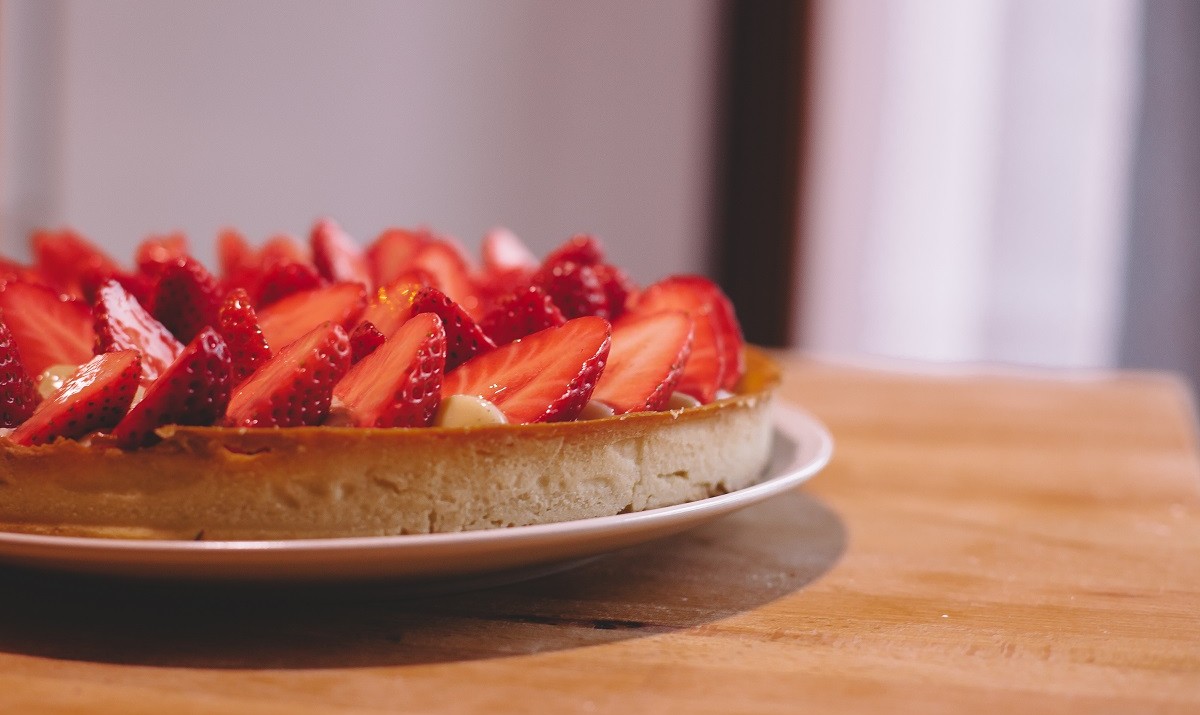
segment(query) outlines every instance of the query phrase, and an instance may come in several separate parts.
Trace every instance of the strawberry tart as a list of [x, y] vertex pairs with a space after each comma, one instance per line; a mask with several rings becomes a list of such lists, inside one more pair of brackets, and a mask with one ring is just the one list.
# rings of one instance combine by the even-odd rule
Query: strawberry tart
[[601, 244], [590, 236], [575, 236], [539, 262], [513, 233], [496, 229], [485, 236], [479, 266], [451, 239], [423, 230], [386, 230], [364, 251], [331, 220], [317, 221], [306, 244], [281, 235], [255, 248], [233, 230], [219, 236], [216, 272], [192, 256], [182, 235], [151, 237], [139, 247], [130, 270], [72, 231], [35, 233], [32, 265], [0, 262], [0, 530], [58, 535], [223, 540], [392, 535], [508, 527], [609, 515], [682, 503], [745, 487], [759, 478], [768, 458], [772, 430], [768, 410], [778, 375], [768, 357], [744, 344], [731, 304], [717, 286], [701, 276], [676, 276], [640, 288], [606, 258]]

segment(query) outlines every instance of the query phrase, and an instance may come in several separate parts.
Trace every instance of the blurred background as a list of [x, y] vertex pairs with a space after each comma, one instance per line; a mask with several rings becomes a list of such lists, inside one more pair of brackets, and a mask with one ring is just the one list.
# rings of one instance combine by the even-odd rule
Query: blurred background
[[183, 230], [206, 261], [219, 228], [234, 225], [258, 241], [278, 231], [304, 235], [315, 217], [330, 214], [364, 245], [387, 226], [429, 225], [473, 246], [492, 225], [510, 227], [540, 255], [576, 232], [595, 232], [640, 282], [677, 272], [710, 273], [732, 294], [751, 340], [836, 355], [1069, 367], [1163, 367], [1200, 378], [1200, 3], [1183, 0], [812, 0], [806, 2], [667, 0], [409, 0], [402, 2], [83, 0], [0, 0], [0, 249], [23, 259], [32, 227], [72, 225], [121, 259], [147, 234]]

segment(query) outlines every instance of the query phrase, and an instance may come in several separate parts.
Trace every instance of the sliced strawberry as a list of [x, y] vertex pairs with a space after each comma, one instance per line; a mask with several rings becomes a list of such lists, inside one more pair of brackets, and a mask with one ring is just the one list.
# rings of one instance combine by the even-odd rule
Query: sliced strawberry
[[268, 344], [275, 350], [279, 350], [312, 330], [315, 326], [328, 321], [344, 328], [355, 324], [366, 307], [366, 288], [360, 283], [338, 283], [320, 288], [293, 294], [260, 310], [258, 314], [260, 326]]
[[562, 314], [543, 290], [536, 286], [528, 286], [504, 298], [495, 309], [485, 316], [479, 325], [485, 333], [498, 347], [541, 330], [562, 325], [566, 320]]
[[64, 293], [76, 297], [83, 296], [82, 277], [97, 271], [115, 273], [121, 270], [119, 265], [97, 247], [72, 230], [67, 229], [58, 231], [36, 231], [32, 238], [33, 253], [39, 274], [53, 287]]
[[19, 281], [0, 283], [0, 308], [29, 374], [35, 377], [52, 365], [80, 365], [92, 358], [94, 343], [92, 312], [86, 303], [61, 297], [56, 291], [41, 285]]
[[132, 407], [112, 431], [119, 447], [132, 448], [159, 441], [154, 431], [157, 427], [169, 424], [192, 425], [211, 425], [224, 414], [231, 392], [231, 363], [229, 349], [220, 335], [211, 328], [205, 328], [187, 345], [179, 356], [146, 391], [141, 401]]
[[152, 382], [175, 361], [183, 348], [167, 328], [142, 307], [138, 301], [115, 280], [110, 280], [100, 288], [94, 310], [94, 325], [96, 337], [96, 353], [104, 353], [123, 350], [135, 350], [141, 352], [141, 367], [144, 381], [148, 384]]
[[283, 234], [272, 237], [264, 244], [258, 255], [258, 261], [260, 265], [265, 267], [277, 262], [290, 262], [311, 263], [311, 258], [308, 252], [293, 237]]
[[260, 327], [257, 316], [245, 290], [238, 288], [229, 294], [220, 309], [218, 319], [219, 330], [229, 349], [233, 384], [239, 384], [270, 358], [272, 354]]
[[82, 299], [92, 305], [95, 301], [101, 286], [110, 280], [116, 280], [143, 305], [151, 305], [157, 280], [149, 274], [142, 272], [129, 273], [122, 271], [114, 272], [101, 266], [90, 270], [81, 277]]
[[0, 258], [0, 281], [18, 280], [29, 282], [43, 282], [41, 276], [33, 266], [23, 264], [1, 257]]
[[257, 256], [242, 234], [233, 229], [225, 229], [220, 232], [217, 242], [218, 264], [222, 280], [229, 286], [240, 287], [247, 287], [245, 281], [249, 273], [255, 270], [258, 262]]
[[219, 283], [199, 261], [188, 256], [175, 259], [161, 267], [151, 303], [151, 313], [182, 343], [189, 342], [205, 328], [216, 325], [218, 314], [222, 301], [222, 292]]
[[480, 308], [479, 300], [474, 282], [471, 277], [471, 267], [461, 249], [448, 239], [438, 239], [427, 244], [415, 254], [410, 269], [417, 269], [425, 271], [433, 277], [439, 289], [465, 310], [471, 317], [476, 317]]
[[352, 425], [362, 427], [425, 427], [431, 424], [440, 400], [446, 353], [446, 335], [440, 320], [436, 315], [428, 313], [415, 316], [405, 324], [385, 343], [352, 368], [334, 389], [334, 394], [343, 405]]
[[402, 279], [392, 284], [378, 289], [361, 317], [361, 321], [372, 322], [385, 337], [394, 334], [397, 329], [413, 315], [412, 305], [414, 298], [423, 289], [422, 285]]
[[139, 353], [134, 350], [121, 350], [97, 355], [78, 368], [62, 386], [38, 405], [32, 416], [9, 436], [16, 444], [37, 445], [48, 443], [59, 437], [75, 438], [116, 425], [127, 412], [137, 389], [142, 370]]
[[642, 316], [633, 316], [614, 325], [611, 338], [612, 342], [609, 358], [592, 396], [612, 408], [616, 414], [649, 410], [654, 411], [665, 407], [682, 376], [691, 351], [692, 337], [692, 320], [685, 312], [669, 311]]
[[415, 230], [392, 228], [383, 232], [366, 251], [366, 259], [374, 286], [383, 286], [397, 281], [405, 271], [410, 270], [413, 259], [418, 251], [433, 240], [428, 230]]
[[320, 424], [329, 412], [334, 387], [350, 368], [350, 353], [349, 338], [341, 326], [325, 321], [282, 349], [234, 390], [226, 411], [224, 424], [237, 427], [288, 427]]
[[261, 307], [274, 303], [293, 294], [318, 288], [323, 285], [323, 280], [314, 267], [306, 263], [291, 261], [279, 261], [263, 269], [258, 281], [257, 305]]
[[514, 423], [567, 421], [575, 419], [591, 396], [597, 379], [603, 371], [610, 347], [610, 326], [604, 319], [589, 316], [571, 320], [559, 327], [549, 328], [479, 356], [446, 375], [442, 390], [443, 397], [458, 394], [475, 395], [491, 401]]
[[[650, 287], [635, 302], [637, 312], [641, 313], [664, 309], [684, 310], [696, 318], [697, 314], [704, 314], [711, 324], [721, 362], [718, 388], [732, 390], [737, 384], [744, 372], [744, 339], [731, 302], [716, 284], [703, 276], [682, 275], [669, 277]], [[693, 350], [693, 363], [697, 360], [695, 353], [704, 349], [703, 327], [697, 325], [696, 343]], [[686, 372], [692, 373], [694, 367], [690, 364]]]
[[332, 282], [348, 281], [361, 283], [368, 286], [373, 285], [364, 254], [355, 241], [330, 219], [322, 219], [315, 224], [311, 233], [311, 250], [314, 264], [321, 276]]
[[445, 370], [450, 372], [463, 363], [479, 355], [495, 349], [495, 344], [463, 308], [438, 289], [426, 287], [417, 292], [412, 301], [412, 314], [433, 313], [441, 318], [446, 333], [446, 351]]
[[609, 317], [607, 292], [592, 266], [568, 261], [544, 264], [532, 278], [532, 282], [546, 292], [554, 303], [568, 319], [589, 315], [604, 318]]
[[549, 254], [542, 263], [543, 267], [559, 263], [570, 262], [585, 265], [592, 265], [604, 262], [605, 252], [600, 240], [590, 235], [580, 234], [572, 237]]
[[30, 375], [26, 369], [12, 334], [0, 314], [0, 427], [14, 427], [24, 422], [33, 412], [39, 400]]
[[599, 263], [592, 267], [605, 291], [610, 320], [614, 321], [621, 317], [627, 309], [629, 303], [637, 294], [637, 286], [622, 269], [611, 264]]
[[169, 264], [189, 256], [188, 242], [186, 236], [182, 233], [175, 233], [162, 236], [152, 236], [144, 240], [137, 248], [135, 254], [135, 264], [140, 272], [151, 275], [156, 275]]
[[384, 335], [370, 320], [364, 320], [358, 324], [349, 337], [351, 348], [352, 364], [357, 364], [364, 358], [371, 354], [387, 340]]
[[485, 235], [482, 242], [482, 253], [484, 268], [489, 273], [502, 273], [514, 270], [534, 271], [538, 266], [538, 260], [516, 234], [506, 228], [494, 228]]

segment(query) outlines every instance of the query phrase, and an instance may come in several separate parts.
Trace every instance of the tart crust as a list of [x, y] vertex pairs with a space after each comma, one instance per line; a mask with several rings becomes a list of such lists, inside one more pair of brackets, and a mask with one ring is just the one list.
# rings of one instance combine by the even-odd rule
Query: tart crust
[[779, 380], [778, 368], [763, 352], [747, 347], [747, 371], [734, 396], [701, 407], [565, 423], [464, 428], [379, 429], [324, 427], [253, 429], [169, 426], [158, 431], [164, 441], [150, 448], [128, 451], [68, 441], [28, 448], [0, 440], [0, 530], [44, 534], [121, 538], [252, 540], [390, 535], [471, 530], [574, 520], [673, 505], [743, 488], [758, 480], [769, 458], [772, 430], [770, 404]]

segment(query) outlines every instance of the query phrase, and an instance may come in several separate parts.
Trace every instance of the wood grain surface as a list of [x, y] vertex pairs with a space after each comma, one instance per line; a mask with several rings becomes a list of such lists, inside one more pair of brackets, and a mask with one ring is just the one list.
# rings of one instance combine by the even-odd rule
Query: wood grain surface
[[0, 713], [56, 713], [611, 712], [1080, 712], [1200, 712], [1200, 473], [1192, 406], [1181, 383], [1155, 374], [1090, 377], [1045, 373], [903, 374], [819, 363], [787, 357], [785, 395], [824, 419], [839, 442], [833, 464], [804, 488], [689, 533], [612, 555], [580, 568], [531, 582], [472, 593], [412, 600], [378, 586], [331, 591], [195, 589], [76, 579], [0, 569]]

